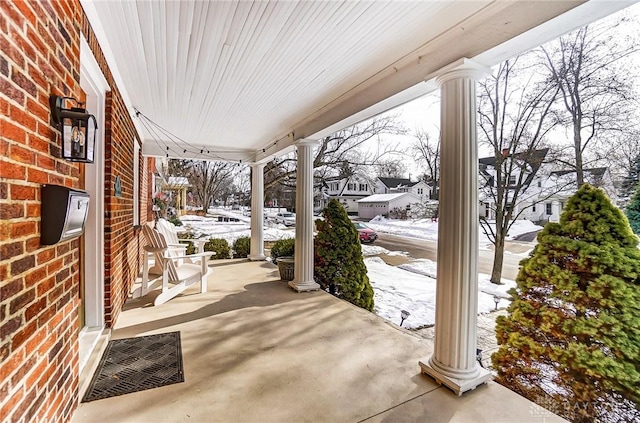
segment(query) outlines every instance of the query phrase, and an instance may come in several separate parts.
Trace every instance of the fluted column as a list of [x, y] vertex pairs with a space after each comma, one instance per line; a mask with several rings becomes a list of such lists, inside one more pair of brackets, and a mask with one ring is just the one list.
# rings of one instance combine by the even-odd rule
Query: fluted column
[[313, 276], [314, 264], [313, 233], [313, 148], [318, 142], [314, 140], [300, 140], [295, 142], [297, 150], [296, 212], [294, 279], [288, 284], [294, 289], [299, 292], [319, 289], [320, 287], [314, 280]]
[[441, 88], [441, 151], [437, 267], [435, 336], [434, 354], [427, 360], [420, 361], [421, 368], [438, 382], [447, 386], [459, 395], [478, 386], [491, 378], [490, 372], [480, 367], [476, 359], [478, 276], [478, 167], [475, 82], [484, 73], [484, 69], [465, 59], [455, 68], [436, 78]]
[[260, 163], [251, 165], [252, 176], [251, 177], [252, 182], [251, 187], [251, 246], [250, 253], [248, 258], [253, 261], [265, 260], [264, 249], [264, 225], [263, 208], [264, 186], [264, 170], [265, 164]]

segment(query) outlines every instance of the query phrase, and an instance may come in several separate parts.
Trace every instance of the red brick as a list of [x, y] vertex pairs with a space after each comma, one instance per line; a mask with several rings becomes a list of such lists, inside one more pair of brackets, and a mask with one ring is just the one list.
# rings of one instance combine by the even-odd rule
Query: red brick
[[3, 281], [3, 285], [0, 285], [2, 292], [2, 298], [5, 299], [10, 298], [21, 291], [25, 288], [24, 282], [22, 278], [18, 278], [8, 282]]
[[42, 251], [37, 254], [37, 263], [40, 265], [48, 262], [55, 258], [56, 254], [55, 253], [55, 248], [51, 247], [53, 248], [48, 248]]
[[0, 133], [2, 133], [4, 138], [18, 142], [24, 144], [26, 140], [26, 133], [24, 129], [8, 121], [4, 120], [0, 120]]
[[22, 36], [24, 32], [18, 31], [13, 27], [10, 32], [10, 36], [12, 40], [20, 51], [26, 56], [28, 60], [35, 61], [36, 59], [35, 55], [35, 51], [31, 44]]
[[14, 2], [15, 7], [20, 11], [25, 19], [34, 27], [36, 23], [36, 16], [32, 9], [30, 2], [24, 1], [19, 0], [19, 1]]
[[42, 280], [37, 286], [37, 296], [40, 297], [48, 293], [55, 285], [55, 278], [56, 277], [52, 276], [50, 277]]
[[12, 72], [12, 81], [14, 82], [28, 94], [34, 97], [38, 96], [37, 95], [37, 88], [35, 83], [27, 76], [21, 72], [19, 72], [14, 68]]
[[48, 108], [44, 106], [40, 103], [28, 97], [26, 103], [26, 108], [30, 113], [36, 117], [41, 121], [49, 125], [50, 113]]
[[[40, 217], [41, 207], [39, 203], [37, 204], [27, 204], [26, 207], [26, 216], [27, 218]], [[36, 249], [39, 244], [39, 239], [35, 239], [36, 243]]]
[[17, 164], [7, 162], [0, 160], [0, 178], [24, 180], [25, 176], [25, 168]]
[[40, 184], [44, 184], [48, 183], [48, 174], [42, 171], [33, 168], [29, 168], [27, 171], [27, 181]]
[[34, 401], [36, 400], [37, 394], [35, 389], [31, 389], [22, 400], [17, 407], [14, 407], [12, 418], [12, 422], [25, 421], [24, 416], [27, 410]]
[[8, 278], [8, 265], [6, 264], [0, 264], [0, 280], [7, 280]]
[[20, 104], [24, 104], [25, 98], [25, 93], [21, 90], [14, 84], [4, 77], [0, 77], [0, 91], [9, 98], [14, 101]]
[[47, 124], [38, 123], [38, 134], [28, 134], [28, 145], [33, 149], [44, 154], [48, 154], [50, 149], [50, 142], [49, 140], [52, 136], [53, 132], [50, 126]]
[[15, 10], [15, 5], [11, 4], [14, 2], [4, 2], [3, 7], [3, 12], [9, 19], [15, 23], [17, 27], [23, 27], [24, 19], [21, 13], [16, 9]]
[[3, 421], [9, 421], [9, 418], [13, 412], [17, 409], [16, 405], [21, 401], [24, 395], [24, 391], [21, 389], [16, 391], [0, 409], [0, 415], [3, 416]]
[[15, 276], [20, 274], [26, 271], [31, 268], [35, 266], [35, 259], [33, 255], [30, 255], [11, 262], [10, 267], [11, 274]]
[[50, 156], [43, 154], [37, 154], [36, 157], [36, 163], [38, 167], [48, 170], [55, 170], [56, 164], [55, 166], [55, 161]]
[[9, 313], [14, 314], [25, 307], [28, 303], [29, 304], [35, 300], [35, 289], [31, 289], [15, 298], [10, 302], [10, 306]]
[[22, 345], [35, 331], [37, 327], [37, 322], [33, 321], [25, 326], [11, 338], [11, 344], [13, 349], [16, 349]]
[[[47, 277], [46, 266], [36, 268], [27, 274], [24, 279], [26, 289], [34, 286], [36, 286]], [[39, 298], [40, 294], [41, 293], [37, 292], [36, 294]]]
[[36, 200], [36, 189], [34, 186], [30, 186], [22, 185], [12, 184], [10, 188], [11, 190], [11, 196], [12, 200]]
[[4, 244], [0, 246], [0, 257], [4, 260], [10, 259], [17, 256], [24, 254], [24, 242], [13, 242], [8, 244]]
[[[14, 203], [12, 204], [3, 204], [0, 208], [0, 219], [6, 220], [9, 219], [13, 219], [17, 218], [24, 217], [24, 208], [22, 204]], [[0, 257], [2, 257], [2, 254], [0, 254]]]
[[[31, 253], [40, 248], [40, 237], [38, 236], [28, 238], [25, 242], [26, 248], [26, 252]], [[37, 207], [37, 214], [33, 215], [35, 216], [39, 216], [40, 208], [40, 204], [35, 204], [37, 205], [28, 205], [28, 209], [32, 206]]]
[[4, 34], [0, 34], [0, 49], [7, 58], [21, 68], [24, 68], [25, 62], [23, 54], [19, 48]]
[[20, 329], [23, 323], [22, 318], [20, 317], [16, 317], [9, 319], [0, 326], [0, 339], [4, 340], [9, 337]]
[[12, 224], [10, 230], [10, 234], [12, 238], [18, 238], [26, 236], [32, 234], [36, 233], [36, 221], [23, 221], [17, 222]]
[[21, 108], [12, 105], [10, 108], [9, 118], [14, 122], [17, 123], [31, 131], [36, 131], [36, 121], [31, 114], [31, 111], [27, 112]]
[[12, 145], [10, 151], [9, 158], [18, 162], [29, 164], [35, 164], [36, 160], [36, 154], [32, 151], [22, 147], [16, 145]]
[[47, 303], [46, 297], [40, 299], [26, 308], [25, 313], [25, 320], [28, 322], [39, 315], [42, 310], [46, 307]]
[[0, 199], [7, 199], [8, 197], [8, 186], [6, 182], [0, 182]]

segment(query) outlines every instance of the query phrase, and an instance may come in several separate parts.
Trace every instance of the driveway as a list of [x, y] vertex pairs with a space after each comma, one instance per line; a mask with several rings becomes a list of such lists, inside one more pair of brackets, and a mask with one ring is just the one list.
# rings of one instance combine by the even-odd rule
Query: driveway
[[[437, 241], [432, 241], [421, 239], [411, 238], [383, 233], [379, 233], [379, 237], [374, 244], [392, 251], [403, 251], [408, 253], [410, 258], [417, 259], [422, 258], [437, 261]], [[519, 263], [533, 247], [533, 244], [526, 242], [507, 242], [506, 245], [503, 266], [503, 272], [502, 277], [506, 279], [515, 280], [519, 269]], [[493, 263], [493, 245], [490, 249], [480, 249], [479, 254], [479, 272], [489, 274], [491, 274]], [[400, 256], [387, 256], [383, 257], [388, 264], [393, 265], [397, 265], [408, 260]]]

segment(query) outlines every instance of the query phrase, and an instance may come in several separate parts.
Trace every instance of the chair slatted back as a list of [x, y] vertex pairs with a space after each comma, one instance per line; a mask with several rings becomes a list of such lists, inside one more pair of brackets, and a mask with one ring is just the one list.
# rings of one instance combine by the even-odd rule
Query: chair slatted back
[[[159, 232], [148, 225], [143, 225], [143, 233], [146, 239], [149, 246], [153, 248], [160, 248], [164, 249], [164, 252], [169, 252], [168, 245], [164, 235]], [[168, 274], [169, 280], [175, 281], [179, 280], [179, 278], [174, 261], [169, 259], [166, 263]], [[163, 253], [156, 253], [156, 260], [159, 264], [163, 261], [164, 255]]]

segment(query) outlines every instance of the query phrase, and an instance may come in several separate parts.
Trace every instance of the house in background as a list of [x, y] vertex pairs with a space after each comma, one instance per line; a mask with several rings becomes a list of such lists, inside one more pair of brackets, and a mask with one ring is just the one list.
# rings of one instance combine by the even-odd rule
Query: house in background
[[325, 181], [324, 188], [324, 192], [327, 202], [332, 199], [337, 199], [344, 207], [348, 214], [358, 214], [358, 200], [364, 198], [373, 194], [373, 183], [367, 176], [360, 174], [356, 174], [345, 178], [336, 178]]
[[409, 192], [397, 192], [386, 194], [375, 194], [357, 201], [358, 207], [358, 217], [364, 219], [371, 219], [379, 215], [386, 217], [395, 217], [406, 216], [407, 212], [414, 205], [421, 204], [422, 200], [417, 196]]
[[409, 179], [403, 178], [377, 177], [374, 192], [376, 194], [383, 194], [407, 192], [411, 193], [420, 198], [423, 203], [430, 198], [431, 192], [431, 187], [423, 181], [414, 182]]
[[[519, 218], [530, 220], [535, 223], [540, 224], [558, 221], [567, 200], [577, 191], [576, 170], [551, 171], [548, 175], [537, 176], [532, 188], [534, 194], [528, 197], [528, 200], [523, 202], [519, 205], [521, 209], [525, 209]], [[615, 205], [617, 201], [617, 193], [609, 169], [605, 167], [584, 169], [583, 174], [585, 182], [603, 189]]]
[[[503, 151], [502, 172], [508, 175], [509, 179], [506, 189], [505, 202], [513, 201], [514, 193], [517, 189], [517, 198], [513, 215], [517, 216], [527, 199], [534, 201], [539, 197], [541, 190], [537, 187], [531, 187], [535, 180], [539, 184], [540, 172], [549, 149], [545, 148], [526, 153], [517, 153], [509, 154], [507, 150]], [[497, 160], [495, 156], [479, 158], [479, 216], [491, 220], [495, 219], [497, 191], [496, 179], [498, 174], [496, 167]]]

